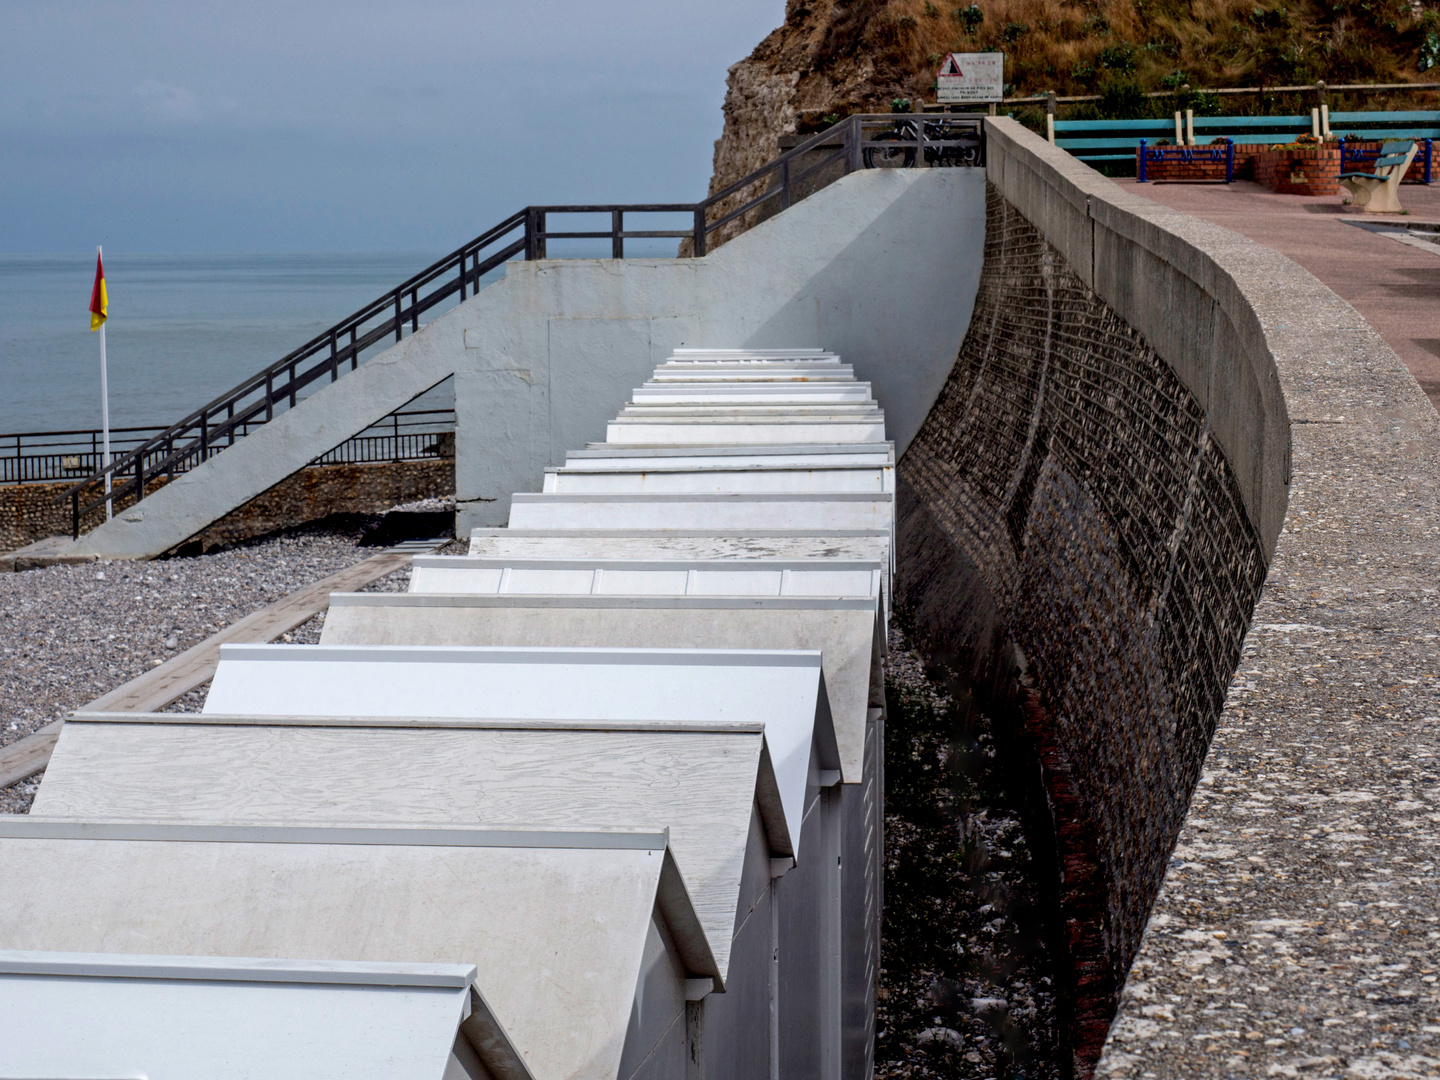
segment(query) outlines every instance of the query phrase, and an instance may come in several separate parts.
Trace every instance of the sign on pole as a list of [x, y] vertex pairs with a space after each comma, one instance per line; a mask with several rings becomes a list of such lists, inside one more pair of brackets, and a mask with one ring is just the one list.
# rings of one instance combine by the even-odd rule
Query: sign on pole
[[1004, 54], [999, 52], [984, 53], [951, 53], [947, 55], [937, 76], [937, 103], [943, 104], [1003, 102], [1003, 80]]

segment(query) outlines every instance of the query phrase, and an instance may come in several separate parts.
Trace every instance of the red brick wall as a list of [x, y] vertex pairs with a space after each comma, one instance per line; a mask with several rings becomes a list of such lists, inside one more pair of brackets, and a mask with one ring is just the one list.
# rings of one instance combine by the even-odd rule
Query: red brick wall
[[1312, 196], [1336, 195], [1340, 193], [1339, 176], [1339, 145], [1326, 145], [1260, 151], [1254, 156], [1253, 171], [1255, 180], [1279, 193]]
[[[1224, 181], [1226, 177], [1226, 164], [1223, 158], [1219, 161], [1203, 160], [1198, 158], [1190, 161], [1173, 160], [1145, 161], [1147, 182], [1185, 182]], [[1137, 147], [1137, 177], [1139, 174], [1139, 159], [1140, 151]]]

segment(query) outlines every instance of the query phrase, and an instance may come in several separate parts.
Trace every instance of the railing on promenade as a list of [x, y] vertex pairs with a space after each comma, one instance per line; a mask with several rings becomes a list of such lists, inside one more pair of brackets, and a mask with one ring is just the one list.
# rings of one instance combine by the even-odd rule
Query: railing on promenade
[[[513, 258], [546, 259], [549, 240], [609, 240], [611, 257], [625, 258], [627, 239], [688, 239], [694, 255], [703, 257], [715, 232], [745, 218], [780, 211], [831, 180], [859, 169], [881, 167], [984, 166], [984, 133], [982, 117], [951, 114], [931, 118], [906, 114], [854, 115], [806, 140], [748, 176], [694, 204], [620, 204], [531, 206], [519, 211], [168, 428], [154, 431], [116, 456], [106, 469], [92, 455], [71, 454], [87, 463], [88, 474], [63, 494], [76, 524], [107, 500], [135, 502], [145, 497], [157, 481], [194, 468], [318, 388], [357, 368], [365, 354], [388, 347], [419, 330], [423, 317], [454, 296], [462, 301], [479, 290], [483, 277]], [[636, 229], [635, 215], [686, 214], [685, 228]], [[561, 215], [602, 215], [602, 226], [586, 230], [551, 228], [551, 217]], [[107, 474], [113, 490], [106, 496]]]

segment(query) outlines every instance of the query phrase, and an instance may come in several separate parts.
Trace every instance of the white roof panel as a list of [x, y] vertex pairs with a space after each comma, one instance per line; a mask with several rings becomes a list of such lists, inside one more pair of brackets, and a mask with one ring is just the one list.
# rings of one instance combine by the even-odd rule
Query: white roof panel
[[831, 530], [775, 529], [771, 530], [541, 529], [500, 527], [471, 529], [469, 554], [498, 557], [673, 559], [764, 559], [833, 558], [889, 561], [890, 529]]
[[[741, 642], [751, 648], [806, 649], [823, 664], [826, 702], [833, 724], [845, 781], [859, 781], [867, 708], [879, 703], [879, 649], [884, 649], [875, 598], [845, 599], [794, 597], [777, 598], [557, 596], [469, 596], [363, 593], [334, 595], [321, 640], [326, 644], [371, 645], [400, 640], [435, 646], [529, 646], [537, 649], [562, 644], [645, 648], [683, 645], [697, 649], [726, 648]], [[682, 708], [704, 719], [764, 719], [782, 790], [787, 792], [785, 759], [798, 768], [802, 747], [771, 732], [772, 715], [796, 716], [795, 727], [810, 730], [798, 717], [802, 706], [768, 687], [778, 679], [736, 674], [729, 682], [745, 681], [753, 694], [740, 695], [715, 668], [710, 675], [674, 685], [674, 695], [693, 699]], [[679, 702], [659, 700], [654, 713], [629, 713], [681, 719]], [[619, 690], [606, 715], [626, 715], [625, 691]], [[557, 677], [556, 695], [563, 701], [584, 699], [585, 694], [566, 690]], [[793, 796], [787, 794], [786, 819], [792, 821]], [[659, 693], [671, 692], [657, 683]]]
[[0, 913], [0, 947], [17, 950], [474, 965], [477, 986], [536, 1080], [615, 1080], [652, 913], [660, 906], [689, 972], [717, 974], [663, 834], [653, 832], [567, 833], [421, 828], [226, 825], [42, 820], [32, 816], [0, 819], [0, 879], [6, 882]]
[[660, 418], [629, 417], [607, 422], [606, 444], [627, 445], [704, 445], [728, 443], [734, 445], [800, 443], [879, 443], [886, 439], [883, 417], [827, 418], [821, 417], [775, 418], [764, 420], [754, 417], [724, 421], [712, 418]]
[[518, 493], [513, 496], [509, 524], [513, 528], [652, 529], [694, 530], [703, 528], [719, 531], [786, 528], [791, 530], [890, 529], [893, 519], [893, 496], [889, 493], [747, 493], [743, 494], [629, 493], [564, 494]]
[[736, 492], [885, 492], [894, 490], [894, 470], [892, 465], [829, 465], [821, 467], [727, 466], [718, 464], [638, 467], [627, 462], [625, 467], [602, 470], [589, 465], [546, 468], [543, 491], [567, 493], [606, 492], [711, 492], [715, 493]]
[[418, 634], [383, 641], [410, 640], [414, 645], [223, 645], [204, 713], [274, 715], [437, 716], [599, 721], [762, 722], [793, 843], [797, 844], [815, 731], [833, 732], [818, 650], [431, 647]]
[[793, 855], [773, 770], [763, 756], [764, 723], [707, 726], [637, 725], [621, 730], [549, 721], [519, 728], [512, 722], [422, 718], [289, 717], [119, 713], [77, 715], [66, 720], [32, 812], [50, 818], [121, 818], [153, 814], [162, 802], [168, 817], [250, 823], [352, 821], [359, 823], [515, 824], [554, 829], [664, 825], [721, 971], [726, 974], [752, 808], [758, 803], [772, 845], [763, 857]]
[[719, 403], [724, 402], [747, 403], [788, 401], [807, 404], [822, 401], [873, 402], [870, 382], [771, 383], [719, 384], [712, 382], [685, 383], [673, 381], [647, 383], [633, 391], [633, 400], [637, 403]]
[[777, 402], [654, 402], [642, 400], [624, 405], [618, 415], [620, 419], [675, 418], [706, 420], [730, 420], [788, 418], [844, 419], [884, 417], [875, 401], [848, 402], [836, 401], [805, 403]]
[[322, 964], [234, 958], [0, 951], [0, 1073], [7, 1077], [145, 1077], [149, 1080], [248, 1080], [259, 1077], [346, 1078], [350, 1080], [442, 1080], [460, 1021], [469, 1013], [470, 985], [476, 970], [468, 965]]
[[565, 593], [597, 595], [826, 596], [879, 596], [885, 566], [878, 561], [847, 561], [826, 559], [755, 561], [677, 560], [665, 561], [615, 560], [508, 559], [468, 556], [415, 556], [408, 590], [412, 593], [487, 594]]

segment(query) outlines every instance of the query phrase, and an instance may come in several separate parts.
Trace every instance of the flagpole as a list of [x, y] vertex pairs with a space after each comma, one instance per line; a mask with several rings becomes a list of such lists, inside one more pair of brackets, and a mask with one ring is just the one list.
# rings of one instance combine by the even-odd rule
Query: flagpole
[[[100, 370], [102, 405], [103, 452], [102, 463], [105, 470], [106, 517], [109, 521], [113, 515], [111, 496], [112, 486], [112, 477], [109, 471], [112, 460], [111, 455], [108, 404], [108, 391], [105, 324], [102, 322], [98, 329], [100, 352]], [[97, 258], [103, 258], [101, 247], [97, 245]]]

